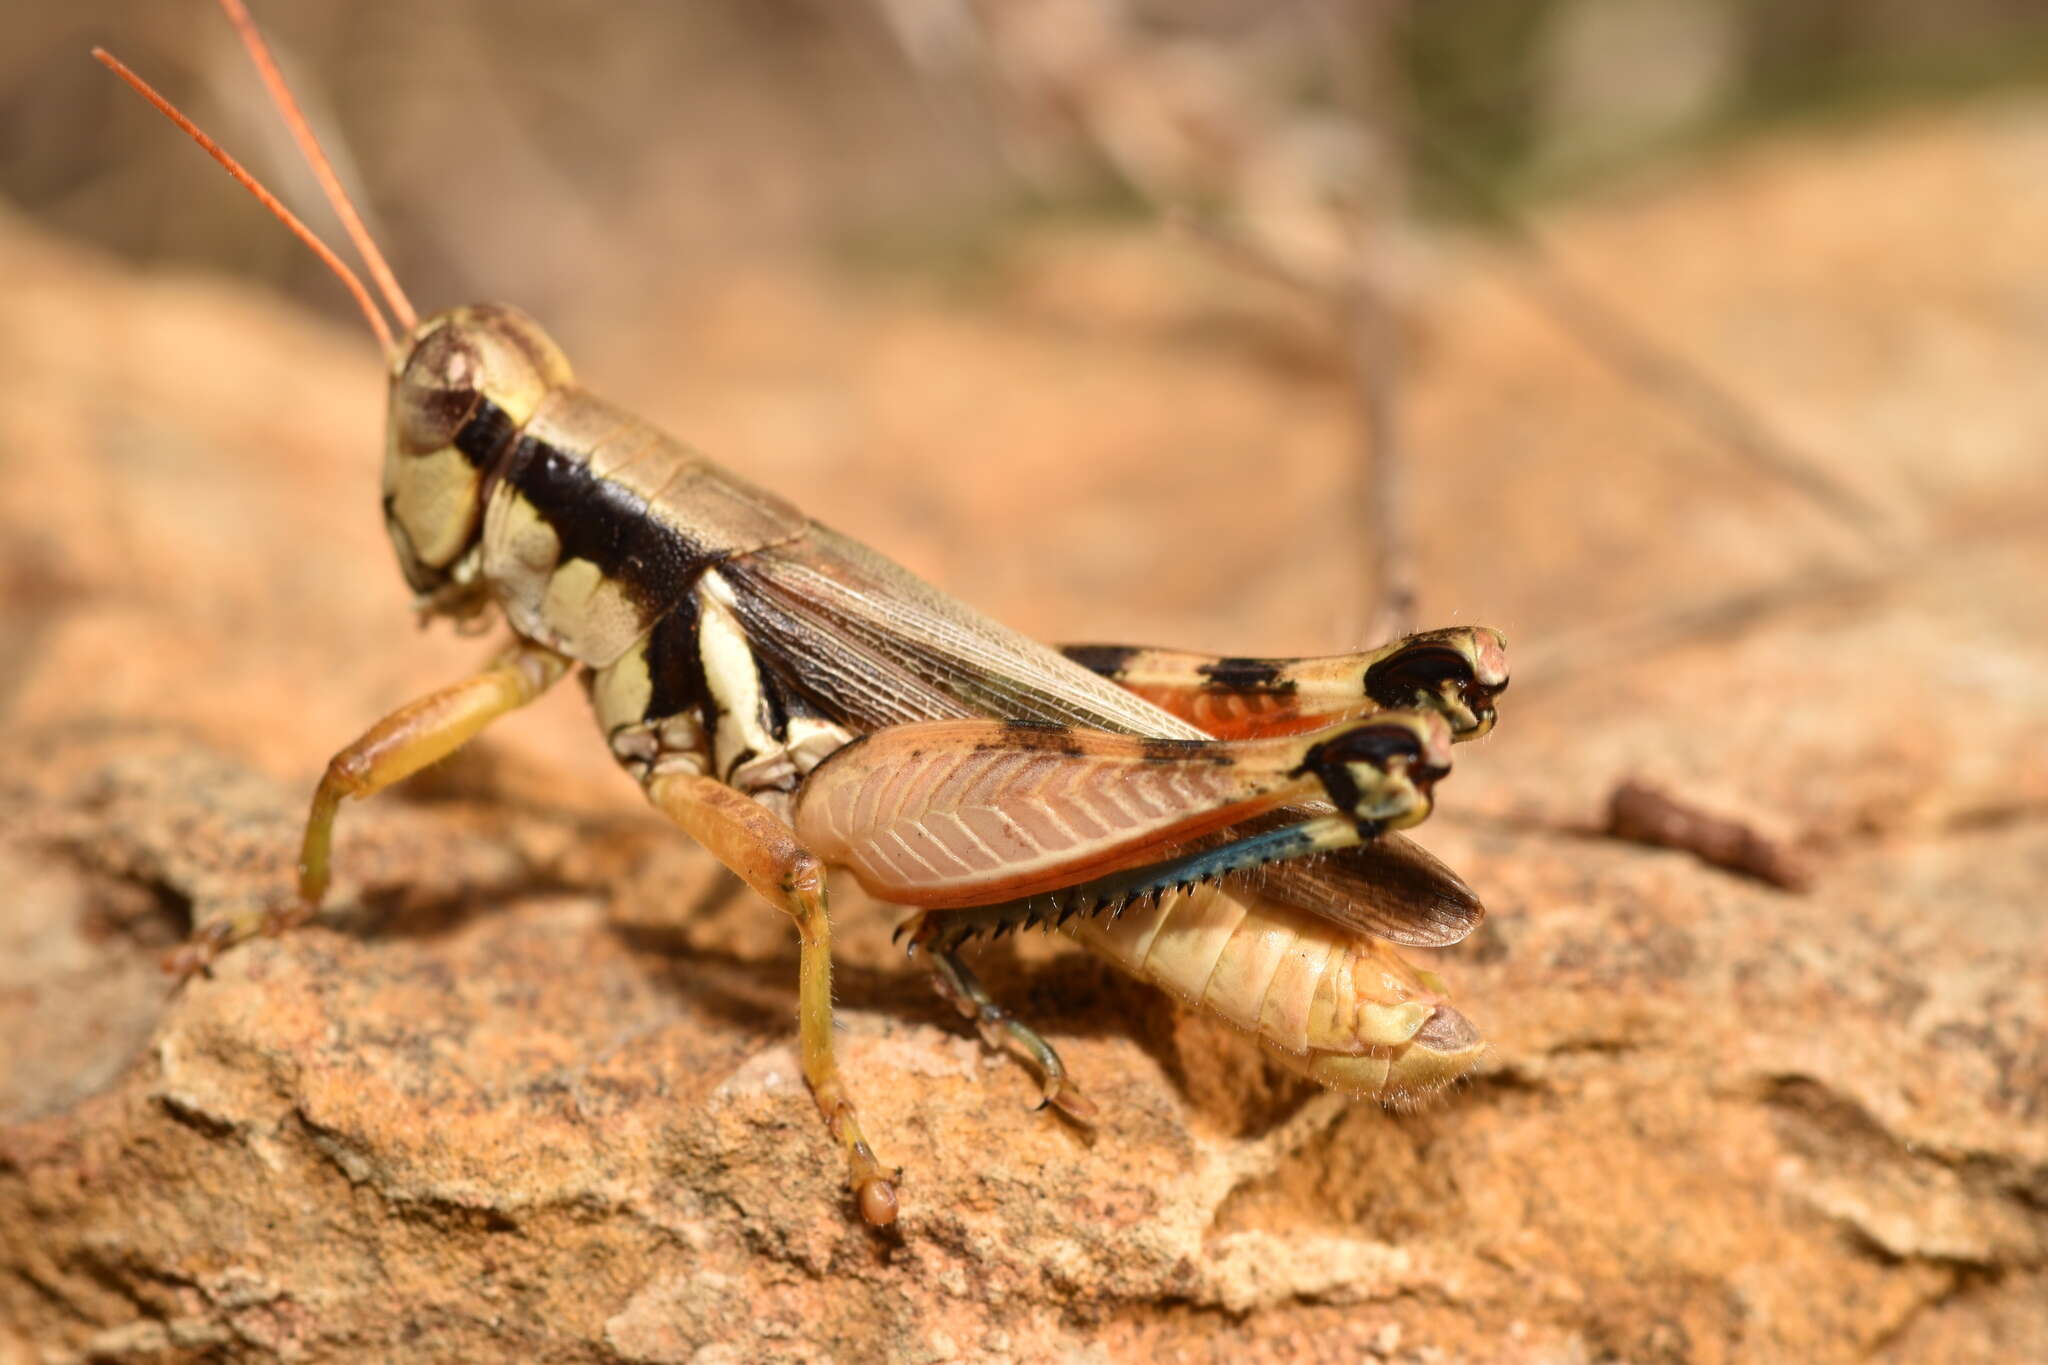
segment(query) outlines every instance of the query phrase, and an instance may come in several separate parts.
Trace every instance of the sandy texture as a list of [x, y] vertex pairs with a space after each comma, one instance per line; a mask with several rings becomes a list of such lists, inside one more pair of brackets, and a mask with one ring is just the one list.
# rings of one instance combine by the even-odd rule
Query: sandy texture
[[[2020, 103], [1748, 155], [1553, 223], [1562, 251], [1899, 519], [1898, 550], [1876, 557], [1613, 381], [1521, 299], [1509, 264], [1450, 252], [1417, 325], [1416, 439], [1427, 618], [1505, 627], [1522, 665], [1496, 738], [1462, 750], [1425, 840], [1481, 890], [1492, 915], [1468, 943], [1431, 958], [1497, 1048], [1478, 1078], [1420, 1114], [1345, 1103], [1266, 1072], [1248, 1046], [1070, 950], [1038, 942], [981, 954], [989, 985], [1045, 1029], [1105, 1113], [1093, 1137], [1030, 1109], [1030, 1080], [974, 1043], [888, 943], [891, 915], [841, 895], [843, 1057], [882, 1156], [907, 1168], [899, 1233], [858, 1227], [794, 1063], [794, 950], [786, 928], [639, 808], [568, 688], [438, 771], [343, 818], [333, 922], [242, 950], [174, 1000], [151, 963], [192, 921], [284, 888], [304, 800], [326, 754], [379, 713], [465, 668], [485, 643], [415, 633], [375, 515], [380, 388], [367, 347], [220, 281], [144, 279], [0, 223], [0, 1361], [1190, 1359], [1977, 1361], [2048, 1356], [2048, 402], [2048, 106]], [[782, 262], [678, 282], [583, 363], [585, 376], [973, 601], [1039, 634], [1272, 653], [1343, 648], [1357, 624], [1346, 396], [1319, 321], [1258, 284], [1139, 230], [1066, 231], [1014, 240], [969, 293]], [[1633, 775], [1750, 821], [1804, 858], [1816, 889], [1795, 896], [1595, 834], [1614, 785]], [[1783, 599], [1739, 627], [1643, 653], [1638, 616], [1754, 590]]]

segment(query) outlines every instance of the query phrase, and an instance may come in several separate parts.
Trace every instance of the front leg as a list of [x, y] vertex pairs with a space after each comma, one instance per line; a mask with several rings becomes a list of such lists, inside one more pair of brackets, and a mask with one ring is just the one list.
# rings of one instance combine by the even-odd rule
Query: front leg
[[1504, 641], [1498, 632], [1485, 627], [1458, 627], [1418, 633], [1366, 653], [1295, 659], [1210, 656], [1182, 651], [1113, 645], [1063, 645], [1065, 656], [1219, 738], [1244, 739], [1292, 734], [1327, 725], [1337, 718], [1384, 709], [1425, 708], [1441, 713], [1458, 741], [1483, 736], [1496, 719], [1495, 699], [1508, 683]]
[[491, 721], [534, 700], [568, 670], [569, 659], [523, 640], [506, 651], [486, 671], [399, 708], [333, 757], [315, 793], [303, 836], [296, 897], [287, 904], [228, 915], [196, 927], [190, 940], [165, 958], [163, 967], [181, 981], [209, 967], [222, 951], [259, 934], [275, 934], [317, 916], [329, 887], [332, 828], [343, 798], [366, 798], [444, 758], [480, 733]]
[[830, 930], [824, 864], [800, 843], [789, 825], [757, 801], [709, 777], [686, 773], [654, 774], [646, 780], [646, 791], [653, 804], [762, 897], [793, 917], [799, 934], [799, 1029], [803, 1072], [828, 1128], [845, 1153], [859, 1211], [869, 1225], [884, 1226], [896, 1221], [898, 1204], [893, 1175], [886, 1173], [862, 1134], [854, 1104], [843, 1088], [833, 1051]]

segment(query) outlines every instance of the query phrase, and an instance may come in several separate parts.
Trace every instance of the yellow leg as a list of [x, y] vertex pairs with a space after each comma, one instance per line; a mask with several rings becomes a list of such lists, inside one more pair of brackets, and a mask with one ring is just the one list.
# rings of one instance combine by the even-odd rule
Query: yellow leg
[[570, 660], [524, 641], [507, 651], [486, 671], [399, 708], [333, 757], [316, 791], [303, 837], [297, 894], [291, 903], [226, 916], [198, 926], [189, 941], [166, 957], [163, 967], [181, 980], [205, 969], [222, 951], [257, 934], [274, 934], [316, 916], [329, 886], [332, 828], [343, 798], [365, 798], [444, 758], [483, 730], [492, 720], [533, 700], [567, 670]]
[[854, 1106], [840, 1079], [833, 1048], [830, 930], [824, 865], [800, 843], [788, 824], [758, 802], [708, 777], [673, 774], [650, 777], [646, 791], [654, 804], [765, 899], [793, 917], [800, 937], [799, 1026], [803, 1073], [832, 1135], [844, 1151], [859, 1212], [869, 1225], [884, 1226], [896, 1221], [898, 1206], [894, 1174], [886, 1172], [862, 1135]]

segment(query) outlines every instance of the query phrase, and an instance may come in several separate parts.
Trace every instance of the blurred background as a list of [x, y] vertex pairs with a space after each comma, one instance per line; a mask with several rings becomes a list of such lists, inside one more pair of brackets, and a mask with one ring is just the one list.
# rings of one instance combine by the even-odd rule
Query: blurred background
[[[861, 533], [895, 528], [864, 493], [932, 501], [917, 542], [895, 548], [966, 590], [994, 574], [998, 596], [1044, 565], [966, 531], [1019, 467], [970, 431], [990, 392], [1020, 382], [1055, 387], [1005, 431], [1043, 451], [1025, 467], [1062, 494], [1023, 505], [1071, 555], [1076, 581], [1146, 570], [1172, 521], [1246, 548], [1189, 582], [1208, 599], [1265, 563], [1276, 587], [1299, 571], [1275, 546], [1346, 541], [1357, 573], [1315, 587], [1322, 614], [1270, 598], [1222, 620], [1254, 634], [1236, 648], [1311, 649], [1386, 632], [1389, 592], [1555, 634], [1568, 623], [1546, 563], [1450, 546], [1459, 523], [1570, 522], [1568, 558], [1643, 556], [1638, 572], [1564, 608], [1579, 623], [1599, 613], [1714, 610], [1672, 600], [1681, 565], [1657, 561], [1674, 520], [1717, 548], [1732, 592], [1867, 561], [1924, 514], [1821, 414], [1767, 392], [1788, 321], [1782, 299], [1728, 300], [1711, 336], [1678, 295], [1731, 250], [1765, 262], [1790, 240], [1729, 241], [1730, 224], [1674, 225], [1650, 259], [1609, 260], [1591, 240], [1559, 255], [1530, 224], [1579, 203], [1654, 202], [1660, 187], [1777, 135], [1838, 137], [2032, 85], [2048, 73], [2048, 14], [2027, 1], [1553, 0], [1549, 2], [898, 0], [611, 5], [363, 2], [260, 7], [283, 61], [405, 283], [427, 308], [482, 298], [516, 301], [551, 327], [588, 378], [773, 481], [829, 477], [845, 501], [817, 510]], [[47, 6], [22, 13], [0, 64], [0, 194], [38, 227], [166, 274], [205, 274], [285, 292], [348, 326], [349, 301], [313, 259], [83, 54], [100, 41], [152, 78], [333, 238], [339, 235], [226, 26], [206, 3]], [[1277, 448], [1249, 419], [1202, 449], [1139, 449], [1177, 386], [1169, 373], [1091, 394], [1087, 376], [1146, 370], [1138, 331], [1192, 333], [1304, 385], [1293, 408], [1318, 434], [1288, 468], [1322, 468], [1267, 521], [1214, 493], [1270, 472]], [[1491, 491], [1497, 470], [1547, 458], [1542, 434], [1476, 437], [1432, 404], [1445, 385], [1500, 385], [1516, 419], [1563, 437], [1567, 419], [1514, 386], [1555, 387], [1525, 357], [1563, 347], [1603, 369], [1640, 403], [1631, 427], [1575, 435], [1598, 446], [1601, 493], [1561, 465], [1539, 490]], [[910, 294], [934, 310], [971, 303], [1100, 343], [1081, 374], [943, 376], [944, 336], [890, 339]], [[1479, 358], [1444, 333], [1474, 279], [1505, 292], [1521, 335]], [[1068, 631], [1214, 634], [1216, 617], [1191, 611], [1079, 622]], [[1066, 422], [1124, 408], [1110, 478]], [[950, 424], [956, 453], [915, 457], [916, 492], [902, 490], [889, 451], [940, 444]], [[880, 353], [905, 393], [864, 396], [860, 367]], [[1430, 475], [1475, 458], [1487, 488]], [[1655, 468], [1689, 456], [1707, 470], [1669, 479]], [[1735, 477], [1733, 505], [1694, 496]], [[1107, 539], [1155, 548], [1119, 556]]]
[[[705, 0], [687, 5], [294, 0], [256, 8], [407, 281], [429, 299], [515, 293], [574, 333], [682, 263], [796, 247], [943, 252], [1022, 214], [1140, 215], [1167, 199], [1186, 207], [1247, 210], [1291, 175], [1432, 229], [1487, 220], [1491, 195], [1523, 204], [1692, 157], [1795, 121], [1860, 119], [2048, 77], [2048, 15], [2028, 0], [1807, 0], [1468, 0], [1439, 6], [1384, 0], [862, 0]], [[306, 255], [159, 137], [144, 137], [133, 99], [83, 58], [89, 45], [110, 45], [321, 222], [328, 221], [226, 26], [208, 3], [89, 3], [22, 9], [0, 64], [0, 184], [17, 210], [136, 261], [213, 268], [285, 287], [339, 316], [346, 306]]]

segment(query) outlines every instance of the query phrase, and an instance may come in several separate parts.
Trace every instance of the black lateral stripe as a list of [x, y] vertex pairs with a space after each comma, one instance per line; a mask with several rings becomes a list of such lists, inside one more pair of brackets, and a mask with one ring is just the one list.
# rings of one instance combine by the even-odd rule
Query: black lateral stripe
[[674, 607], [653, 626], [644, 649], [650, 684], [650, 695], [643, 719], [655, 722], [702, 706], [706, 713], [703, 718], [707, 731], [714, 727], [715, 717], [709, 714], [712, 705], [703, 666], [699, 636], [699, 611], [694, 590], [681, 592]]
[[476, 407], [454, 438], [453, 445], [474, 469], [487, 469], [516, 432], [516, 428], [507, 413], [487, 398], [479, 397]]
[[504, 477], [527, 499], [560, 540], [562, 563], [578, 557], [592, 562], [605, 577], [618, 581], [637, 604], [650, 611], [669, 609], [687, 597], [698, 573], [716, 559], [655, 514], [645, 499], [622, 484], [594, 475], [584, 457], [523, 434], [511, 451]]
[[761, 695], [763, 699], [767, 729], [776, 740], [786, 742], [788, 738], [788, 721], [792, 715], [814, 714], [815, 710], [798, 693], [784, 669], [765, 659], [749, 637], [749, 653], [754, 662]]
[[1096, 674], [1114, 680], [1121, 676], [1134, 657], [1142, 651], [1139, 647], [1116, 645], [1083, 645], [1063, 645], [1060, 650], [1067, 658]]
[[823, 720], [832, 719], [803, 688], [798, 673], [786, 665], [767, 658], [756, 648], [755, 655], [762, 680], [763, 692], [771, 711], [772, 730], [778, 739], [787, 739], [787, 720], [796, 717]]
[[1295, 685], [1292, 679], [1282, 679], [1284, 661], [1247, 657], [1226, 657], [1201, 665], [1198, 671], [1212, 688], [1228, 691], [1290, 691]]

